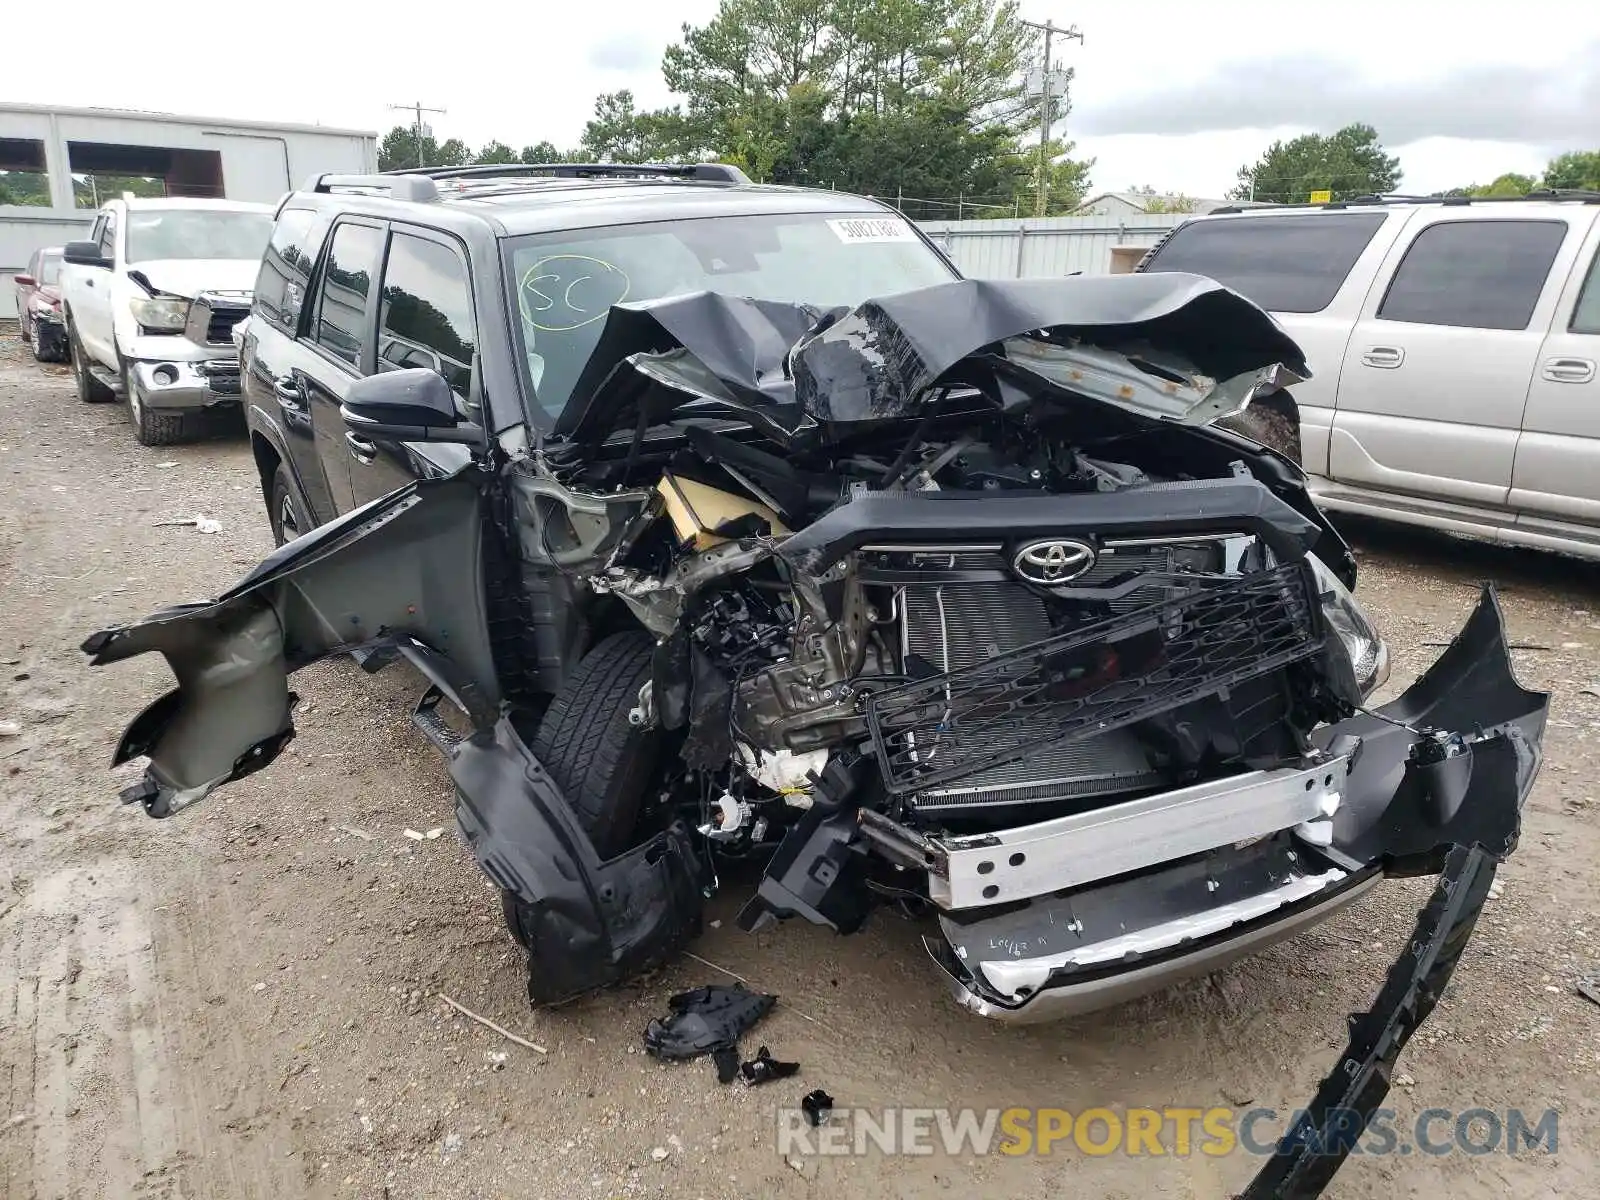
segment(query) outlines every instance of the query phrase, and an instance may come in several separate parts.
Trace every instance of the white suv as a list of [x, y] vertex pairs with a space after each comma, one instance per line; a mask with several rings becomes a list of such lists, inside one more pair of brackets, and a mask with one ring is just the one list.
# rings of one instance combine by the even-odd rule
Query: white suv
[[246, 317], [251, 301], [251, 289], [273, 224], [271, 206], [193, 198], [143, 199], [129, 197], [107, 203], [97, 214], [89, 239], [67, 244], [63, 253], [62, 292], [70, 355], [80, 399], [89, 402], [125, 397], [138, 440], [147, 446], [182, 441], [199, 412], [240, 405], [238, 354], [231, 337], [232, 326]]
[[1183, 224], [1147, 257], [1140, 270], [1194, 272], [1211, 276], [1270, 310], [1303, 348], [1315, 377], [1293, 387], [1301, 425], [1302, 462], [1317, 500], [1324, 508], [1359, 513], [1512, 543], [1600, 558], [1600, 194], [1550, 193], [1516, 200], [1379, 200], [1298, 208], [1225, 210]]

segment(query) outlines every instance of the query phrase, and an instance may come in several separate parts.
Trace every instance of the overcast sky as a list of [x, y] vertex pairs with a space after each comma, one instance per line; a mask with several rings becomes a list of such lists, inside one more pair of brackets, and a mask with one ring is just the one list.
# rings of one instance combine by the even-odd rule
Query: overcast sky
[[[1091, 178], [1097, 192], [1145, 184], [1198, 196], [1219, 196], [1274, 138], [1366, 120], [1401, 159], [1406, 190], [1427, 191], [1488, 180], [1507, 170], [1537, 174], [1549, 157], [1563, 149], [1600, 147], [1600, 5], [1547, 0], [1477, 5], [1470, 0], [1344, 0], [1334, 5], [1153, 0], [1079, 3], [1022, 0], [1026, 17], [1078, 23], [1087, 41], [1065, 45], [1065, 58], [1078, 72], [1065, 133], [1098, 162]], [[280, 0], [223, 21], [213, 6], [206, 21], [108, 0], [76, 0], [72, 26], [93, 33], [94, 56], [8, 55], [0, 99], [64, 105], [121, 107], [384, 130], [403, 118], [386, 106], [415, 100], [449, 111], [428, 118], [440, 138], [459, 136], [475, 147], [494, 137], [518, 147], [544, 139], [574, 146], [597, 93], [630, 86], [645, 107], [668, 101], [658, 64], [683, 22], [704, 22], [717, 0], [593, 0], [513, 6], [481, 0], [456, 0], [444, 7], [395, 0], [378, 6]], [[25, 3], [6, 20], [18, 47], [50, 40], [58, 31], [45, 6]]]

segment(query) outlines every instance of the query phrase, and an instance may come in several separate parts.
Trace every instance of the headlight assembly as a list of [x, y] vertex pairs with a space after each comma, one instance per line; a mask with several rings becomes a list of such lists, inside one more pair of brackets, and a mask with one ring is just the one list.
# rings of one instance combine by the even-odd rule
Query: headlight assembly
[[130, 310], [143, 331], [155, 333], [173, 333], [181, 331], [187, 323], [191, 301], [170, 297], [133, 298], [130, 302]]
[[1350, 667], [1355, 685], [1363, 701], [1389, 677], [1390, 657], [1387, 645], [1379, 635], [1369, 617], [1344, 585], [1316, 555], [1307, 553], [1315, 577], [1322, 614], [1339, 641]]

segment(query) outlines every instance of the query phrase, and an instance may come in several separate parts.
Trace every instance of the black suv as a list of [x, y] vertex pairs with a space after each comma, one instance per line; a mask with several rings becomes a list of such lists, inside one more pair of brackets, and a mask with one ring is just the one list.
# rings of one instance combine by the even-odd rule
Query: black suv
[[504, 896], [508, 925], [528, 952], [531, 999], [554, 1001], [636, 974], [689, 942], [726, 862], [751, 859], [763, 870], [740, 921], [749, 928], [794, 915], [851, 933], [883, 899], [915, 903], [930, 915], [928, 946], [959, 1000], [979, 1013], [1021, 1022], [1116, 1001], [1302, 930], [1391, 874], [1439, 870], [1457, 842], [1507, 853], [1538, 761], [1546, 701], [1513, 681], [1492, 594], [1456, 643], [1412, 689], [1374, 715], [1364, 706], [1387, 672], [1387, 650], [1352, 596], [1356, 565], [1285, 456], [1212, 424], [1306, 372], [1299, 349], [1261, 309], [1210, 280], [1182, 273], [992, 282], [962, 280], [919, 230], [871, 199], [751, 184], [730, 167], [473, 168], [316, 181], [282, 202], [243, 341], [245, 407], [279, 550], [222, 597], [93, 636], [85, 647], [98, 664], [160, 649], [180, 683], [132, 723], [117, 756], [152, 760], [127, 798], [164, 817], [271, 761], [294, 732], [288, 674], [318, 657], [352, 651], [371, 669], [404, 657], [428, 680], [413, 719], [447, 759], [463, 838]]

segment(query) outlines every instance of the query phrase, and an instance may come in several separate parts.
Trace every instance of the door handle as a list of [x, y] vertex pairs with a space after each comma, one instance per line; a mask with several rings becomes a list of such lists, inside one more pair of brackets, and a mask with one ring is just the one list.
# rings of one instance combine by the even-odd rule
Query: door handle
[[346, 432], [345, 440], [353, 458], [365, 464], [369, 464], [375, 460], [377, 453], [377, 447], [373, 442], [353, 432]]
[[305, 396], [299, 381], [293, 374], [274, 378], [272, 386], [275, 394], [281, 405], [302, 412], [306, 405]]
[[1596, 378], [1596, 364], [1593, 360], [1575, 357], [1559, 357], [1546, 360], [1541, 371], [1542, 378], [1548, 381], [1562, 383], [1587, 384]]
[[1404, 361], [1404, 351], [1401, 347], [1385, 346], [1374, 346], [1368, 348], [1361, 356], [1362, 363], [1368, 366], [1384, 369], [1398, 368]]

